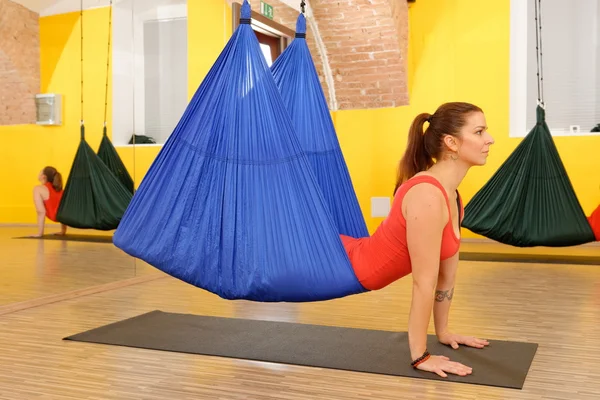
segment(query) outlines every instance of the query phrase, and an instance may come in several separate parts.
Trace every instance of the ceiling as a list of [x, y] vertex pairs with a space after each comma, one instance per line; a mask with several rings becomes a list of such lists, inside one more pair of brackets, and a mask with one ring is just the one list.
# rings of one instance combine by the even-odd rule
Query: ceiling
[[[20, 4], [42, 16], [46, 16], [76, 11], [80, 10], [81, 6], [81, 0], [8, 0]], [[110, 4], [110, 0], [83, 0], [83, 9], [107, 6]], [[283, 3], [293, 8], [297, 8], [299, 4], [299, 0], [279, 0]], [[307, 15], [310, 15], [310, 1], [306, 0]], [[226, 0], [229, 4], [233, 1], [241, 2], [243, 0]], [[113, 0], [113, 4], [123, 1], [124, 0]]]
[[54, 4], [55, 3], [59, 2], [59, 0], [9, 0], [15, 3], [20, 4], [33, 11], [38, 13], [42, 10]]
[[[43, 16], [53, 15], [80, 10], [82, 0], [8, 0], [20, 4], [29, 9]], [[106, 6], [110, 5], [110, 0], [83, 0], [83, 8], [85, 9]], [[114, 3], [121, 0], [113, 0]]]

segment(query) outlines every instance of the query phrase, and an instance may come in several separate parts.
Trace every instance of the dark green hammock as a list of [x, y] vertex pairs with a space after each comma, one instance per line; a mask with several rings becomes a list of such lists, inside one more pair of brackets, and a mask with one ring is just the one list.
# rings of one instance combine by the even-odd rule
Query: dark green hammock
[[472, 199], [466, 206], [463, 226], [474, 232], [499, 242], [519, 247], [547, 246], [556, 247], [577, 245], [595, 241], [595, 237], [584, 212], [577, 198], [545, 120], [545, 111], [538, 105], [536, 125], [489, 181]]
[[103, 136], [97, 155], [86, 141], [85, 136], [83, 97], [83, 8], [80, 12], [81, 36], [80, 34], [81, 56], [81, 140], [67, 180], [57, 214], [57, 221], [72, 228], [104, 230], [113, 230], [117, 228], [133, 196], [133, 182], [106, 133], [106, 125], [108, 101], [108, 80], [110, 53], [110, 30], [112, 14], [112, 0], [111, 0], [109, 16], [109, 40], [107, 48], [107, 64]]
[[103, 136], [98, 151], [97, 155], [107, 166], [119, 180], [128, 191], [133, 194], [134, 190], [134, 183], [131, 177], [112, 143], [108, 137], [106, 127], [103, 128]]
[[110, 230], [116, 229], [132, 197], [132, 193], [127, 189], [91, 148], [85, 140], [84, 127], [81, 126], [81, 140], [69, 174], [57, 215], [57, 221], [70, 227], [85, 229]]

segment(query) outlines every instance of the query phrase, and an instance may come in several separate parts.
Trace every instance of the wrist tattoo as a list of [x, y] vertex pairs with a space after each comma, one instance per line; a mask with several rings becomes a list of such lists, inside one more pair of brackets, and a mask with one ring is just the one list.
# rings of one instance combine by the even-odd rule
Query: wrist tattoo
[[453, 299], [452, 298], [454, 293], [454, 288], [453, 288], [449, 290], [436, 290], [435, 295], [435, 299], [437, 302], [441, 302], [445, 300], [447, 298], [449, 301]]

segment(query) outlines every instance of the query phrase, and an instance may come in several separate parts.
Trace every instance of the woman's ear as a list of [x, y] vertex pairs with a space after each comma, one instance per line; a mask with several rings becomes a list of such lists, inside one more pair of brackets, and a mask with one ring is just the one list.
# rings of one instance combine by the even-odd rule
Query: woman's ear
[[457, 138], [451, 135], [445, 135], [443, 141], [444, 139], [444, 143], [447, 148], [447, 150], [449, 150], [452, 152], [457, 152], [459, 148], [459, 143]]

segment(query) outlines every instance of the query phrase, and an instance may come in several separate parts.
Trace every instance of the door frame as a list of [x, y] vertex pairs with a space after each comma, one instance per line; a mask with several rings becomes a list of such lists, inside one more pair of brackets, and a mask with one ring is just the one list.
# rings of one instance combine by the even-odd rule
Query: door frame
[[[283, 52], [291, 42], [295, 36], [295, 31], [264, 16], [253, 10], [251, 12], [251, 25], [254, 30], [267, 35], [280, 37], [279, 50], [279, 54], [283, 53]], [[235, 31], [239, 25], [240, 14], [241, 8], [241, 4], [234, 1], [232, 4], [232, 21], [233, 31]]]

